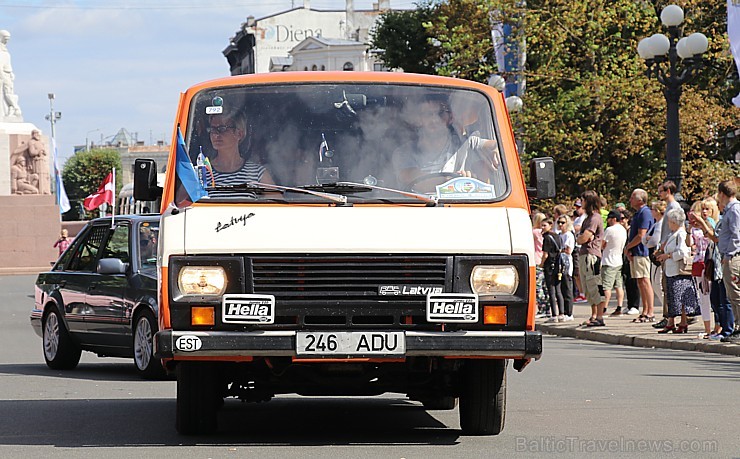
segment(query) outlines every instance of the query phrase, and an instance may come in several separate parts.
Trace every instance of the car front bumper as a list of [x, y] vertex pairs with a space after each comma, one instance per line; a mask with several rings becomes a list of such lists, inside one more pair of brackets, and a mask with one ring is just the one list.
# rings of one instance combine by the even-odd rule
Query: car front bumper
[[[231, 332], [217, 331], [213, 332], [164, 330], [155, 334], [155, 355], [159, 358], [183, 360], [212, 357], [227, 361], [229, 357], [272, 356], [296, 356], [296, 331], [273, 331]], [[401, 358], [408, 356], [494, 357], [524, 359], [539, 359], [542, 353], [542, 334], [538, 331], [459, 331], [439, 332], [405, 331], [405, 354]], [[197, 337], [199, 343], [196, 349], [185, 350], [179, 349], [176, 344], [181, 337]]]

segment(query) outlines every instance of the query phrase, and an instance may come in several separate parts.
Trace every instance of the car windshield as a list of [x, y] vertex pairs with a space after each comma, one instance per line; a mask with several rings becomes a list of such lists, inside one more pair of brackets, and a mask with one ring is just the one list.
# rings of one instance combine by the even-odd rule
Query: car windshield
[[139, 225], [138, 233], [139, 249], [139, 263], [141, 271], [152, 274], [156, 272], [157, 250], [159, 227], [159, 221], [143, 222]]
[[[238, 200], [276, 200], [284, 202], [316, 202], [339, 195], [354, 203], [369, 202], [390, 203], [423, 201], [427, 195], [436, 200], [487, 202], [503, 197], [508, 190], [508, 179], [489, 99], [476, 90], [412, 85], [311, 83], [313, 84], [236, 86], [202, 90], [194, 97], [191, 105], [186, 146], [187, 152], [208, 195], [203, 201]], [[268, 185], [300, 189], [272, 188]]]

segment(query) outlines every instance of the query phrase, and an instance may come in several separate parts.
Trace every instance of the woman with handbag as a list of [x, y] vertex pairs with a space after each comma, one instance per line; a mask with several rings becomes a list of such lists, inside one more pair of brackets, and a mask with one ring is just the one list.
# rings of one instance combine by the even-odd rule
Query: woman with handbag
[[704, 200], [708, 213], [705, 217], [704, 209], [701, 213], [694, 213], [694, 219], [711, 242], [706, 254], [704, 275], [711, 284], [710, 296], [712, 307], [715, 312], [715, 327], [713, 332], [706, 338], [712, 340], [719, 341], [733, 333], [735, 319], [725, 288], [721, 266], [721, 255], [717, 246], [718, 240], [715, 229], [720, 220], [716, 201], [711, 197]]
[[[682, 209], [671, 209], [663, 216], [667, 221], [670, 235], [663, 248], [663, 253], [657, 257], [661, 261], [665, 261], [666, 289], [666, 295], [668, 314], [668, 324], [657, 333], [687, 333], [688, 327], [688, 316], [695, 316], [700, 314], [700, 308], [697, 291], [692, 276], [691, 268], [692, 262], [691, 251], [686, 242], [686, 232], [684, 228], [685, 215]], [[674, 319], [678, 316], [682, 318], [677, 327]]]
[[703, 219], [709, 217], [709, 209], [704, 207], [704, 201], [696, 201], [692, 206], [688, 218], [690, 225], [689, 233], [687, 235], [687, 245], [691, 248], [694, 255], [692, 262], [692, 275], [699, 294], [699, 301], [704, 328], [704, 332], [699, 334], [699, 338], [703, 338], [710, 335], [712, 331], [711, 326], [711, 304], [710, 297], [711, 287], [710, 282], [704, 274], [706, 252], [711, 241], [705, 234], [703, 230], [703, 226], [698, 220], [697, 215], [701, 215]]

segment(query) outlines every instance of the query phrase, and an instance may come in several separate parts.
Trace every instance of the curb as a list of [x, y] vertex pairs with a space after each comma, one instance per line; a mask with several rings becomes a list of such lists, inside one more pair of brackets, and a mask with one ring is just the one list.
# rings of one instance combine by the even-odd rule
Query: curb
[[658, 348], [721, 354], [740, 357], [740, 345], [715, 342], [694, 339], [688, 340], [681, 336], [676, 339], [662, 338], [640, 335], [633, 335], [610, 330], [606, 327], [602, 327], [598, 330], [590, 329], [571, 324], [560, 324], [540, 323], [535, 328], [550, 335], [595, 341], [610, 344], [614, 344], [637, 347]]

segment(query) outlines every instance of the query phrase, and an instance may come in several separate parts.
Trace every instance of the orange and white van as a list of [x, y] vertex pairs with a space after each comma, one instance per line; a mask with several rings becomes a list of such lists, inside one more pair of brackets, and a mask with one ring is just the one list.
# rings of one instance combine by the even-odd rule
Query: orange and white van
[[[543, 157], [530, 164], [529, 182], [525, 182], [503, 96], [491, 87], [464, 80], [398, 73], [348, 72], [290, 72], [231, 77], [195, 85], [181, 95], [164, 187], [156, 186], [156, 167], [151, 160], [137, 160], [134, 195], [141, 200], [162, 199], [158, 262], [159, 270], [160, 330], [154, 338], [156, 354], [177, 377], [177, 430], [184, 434], [208, 433], [217, 429], [217, 413], [227, 397], [263, 402], [278, 394], [325, 395], [376, 395], [388, 392], [403, 394], [431, 409], [454, 409], [459, 402], [460, 424], [467, 434], [498, 434], [504, 427], [507, 361], [519, 370], [542, 354], [542, 336], [534, 329], [535, 299], [534, 250], [528, 198], [554, 196], [553, 160]], [[235, 135], [241, 167], [252, 171], [237, 182], [218, 166], [217, 136]]]

